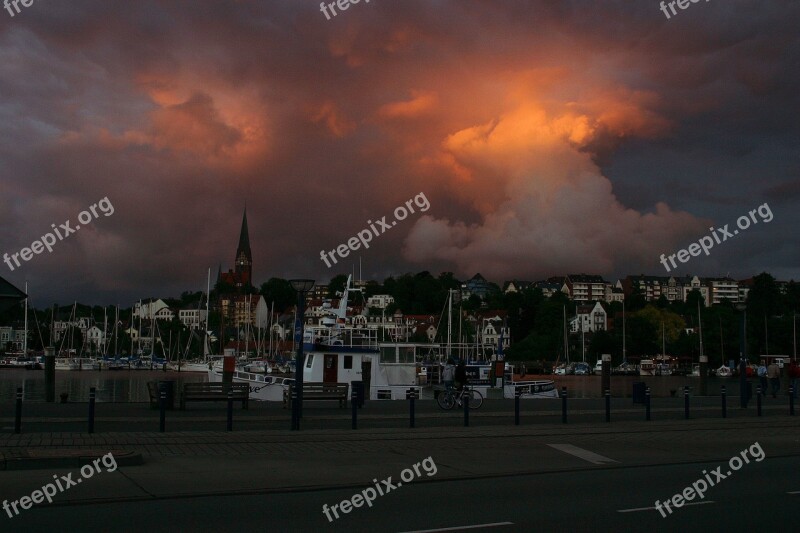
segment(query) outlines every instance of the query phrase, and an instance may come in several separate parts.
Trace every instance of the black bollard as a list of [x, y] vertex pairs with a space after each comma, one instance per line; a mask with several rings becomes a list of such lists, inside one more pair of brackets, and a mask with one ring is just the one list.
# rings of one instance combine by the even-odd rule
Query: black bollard
[[684, 401], [685, 419], [689, 419], [690, 417], [690, 405], [689, 392], [689, 388], [688, 386], [684, 386]]
[[563, 386], [561, 390], [562, 404], [562, 423], [567, 423], [567, 387]]
[[793, 386], [789, 386], [789, 400], [790, 416], [794, 416], [795, 415], [794, 404], [794, 390]]
[[21, 432], [22, 404], [23, 400], [23, 388], [17, 388], [16, 401], [15, 426], [15, 434], [20, 434]]
[[611, 419], [611, 403], [610, 390], [606, 388], [604, 392], [605, 402], [605, 420], [610, 423]]
[[466, 394], [462, 396], [462, 399], [464, 411], [464, 427], [469, 427], [469, 403], [471, 396], [465, 388]]
[[722, 413], [722, 417], [725, 418], [727, 417], [727, 408], [726, 391], [726, 387], [724, 384], [721, 388], [721, 401]]
[[90, 434], [94, 433], [95, 411], [96, 393], [96, 389], [91, 386], [89, 396], [89, 410], [88, 429], [88, 433]]
[[757, 414], [760, 418], [762, 415], [762, 394], [761, 385], [757, 386]]
[[651, 420], [651, 403], [650, 388], [646, 386], [645, 395], [646, 418], [647, 422]]
[[409, 404], [410, 428], [415, 428], [415, 400], [418, 394], [417, 390], [414, 388], [409, 388], [406, 393], [406, 397], [409, 401]]
[[520, 403], [521, 399], [522, 389], [516, 386], [515, 391], [515, 425], [520, 425]]
[[53, 348], [49, 347], [45, 349], [45, 354], [44, 358], [45, 362], [45, 401], [51, 403], [55, 401], [55, 357]]
[[229, 390], [227, 400], [227, 431], [233, 431], [233, 395], [231, 390]]
[[357, 421], [358, 399], [358, 393], [356, 388], [352, 388], [351, 398], [352, 414], [352, 429], [355, 430], [357, 429]]
[[165, 432], [165, 426], [166, 404], [166, 392], [161, 385], [160, 390], [160, 397], [159, 401], [160, 411], [160, 432]]
[[291, 425], [291, 430], [299, 430], [299, 420], [298, 411], [295, 406], [298, 400], [297, 388], [290, 384], [290, 399], [292, 412]]

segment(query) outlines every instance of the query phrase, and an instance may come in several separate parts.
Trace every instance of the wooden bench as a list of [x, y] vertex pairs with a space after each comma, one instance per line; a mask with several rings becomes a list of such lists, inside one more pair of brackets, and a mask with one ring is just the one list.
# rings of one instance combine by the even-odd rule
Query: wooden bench
[[184, 383], [180, 401], [180, 409], [184, 410], [187, 401], [227, 401], [229, 390], [235, 401], [242, 401], [242, 407], [247, 410], [248, 406], [249, 394], [250, 389], [248, 384], [244, 383], [224, 383], [218, 382], [206, 383]]
[[[303, 383], [303, 401], [338, 400], [341, 408], [345, 406], [347, 401], [349, 385], [346, 383], [317, 383], [312, 382], [308, 383]], [[292, 382], [287, 390], [284, 391], [284, 409], [291, 406], [292, 393], [294, 384]]]

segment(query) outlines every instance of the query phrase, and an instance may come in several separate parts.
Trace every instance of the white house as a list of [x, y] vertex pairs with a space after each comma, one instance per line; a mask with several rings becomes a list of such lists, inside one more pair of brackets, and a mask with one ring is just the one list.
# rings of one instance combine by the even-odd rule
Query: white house
[[188, 309], [180, 309], [178, 312], [178, 317], [182, 324], [191, 329], [197, 329], [201, 328], [206, 324], [207, 318], [207, 311], [204, 309]]
[[133, 315], [134, 319], [150, 320], [154, 318], [160, 320], [171, 320], [175, 318], [175, 314], [163, 300], [159, 299], [148, 302], [138, 302], [134, 304]]
[[606, 311], [603, 307], [600, 302], [596, 302], [594, 306], [588, 305], [578, 307], [576, 316], [571, 319], [570, 324], [571, 332], [576, 333], [581, 331], [588, 332], [606, 331], [608, 328], [608, 316]]
[[368, 299], [367, 303], [367, 307], [380, 309], [384, 309], [394, 302], [394, 298], [390, 295], [374, 295]]
[[85, 338], [86, 342], [94, 345], [96, 349], [100, 350], [104, 346], [105, 340], [105, 334], [100, 328], [96, 326], [92, 326], [86, 330]]

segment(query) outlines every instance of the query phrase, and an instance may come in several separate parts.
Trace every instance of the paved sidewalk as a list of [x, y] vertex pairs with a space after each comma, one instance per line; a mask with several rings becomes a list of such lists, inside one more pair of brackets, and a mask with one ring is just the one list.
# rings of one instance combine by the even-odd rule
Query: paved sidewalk
[[[0, 449], [5, 456], [22, 450], [91, 450], [95, 453], [121, 452], [140, 453], [145, 462], [140, 466], [120, 466], [117, 471], [95, 476], [92, 480], [61, 495], [53, 505], [110, 501], [123, 501], [233, 494], [255, 494], [367, 486], [373, 478], [399, 477], [401, 471], [430, 456], [435, 462], [438, 474], [419, 482], [534, 474], [592, 468], [618, 468], [675, 463], [724, 461], [758, 441], [768, 457], [800, 455], [800, 426], [794, 418], [753, 420], [720, 419], [679, 421], [625, 422], [614, 424], [554, 425], [451, 428], [302, 431], [179, 432], [171, 433], [133, 432], [97, 434], [75, 433], [6, 434], [0, 437]], [[39, 470], [0, 472], [0, 498], [16, 499], [47, 483], [60, 469], [47, 466]], [[609, 460], [596, 464], [556, 449], [551, 444], [576, 446]]]

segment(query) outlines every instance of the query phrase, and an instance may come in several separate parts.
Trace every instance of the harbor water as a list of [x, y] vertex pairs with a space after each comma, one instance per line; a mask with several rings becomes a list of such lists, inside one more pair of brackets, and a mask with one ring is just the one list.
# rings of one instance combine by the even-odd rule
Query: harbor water
[[[69, 402], [87, 402], [89, 398], [89, 391], [93, 386], [96, 390], [96, 402], [146, 402], [150, 400], [146, 382], [168, 380], [174, 380], [179, 385], [188, 382], [207, 382], [207, 375], [203, 373], [148, 370], [119, 370], [109, 371], [84, 370], [80, 371], [55, 371], [55, 389], [56, 401], [60, 401], [61, 393], [67, 392]], [[45, 401], [45, 374], [43, 370], [0, 369], [0, 402], [11, 401], [16, 398], [17, 387], [23, 387], [23, 398], [27, 401]]]

